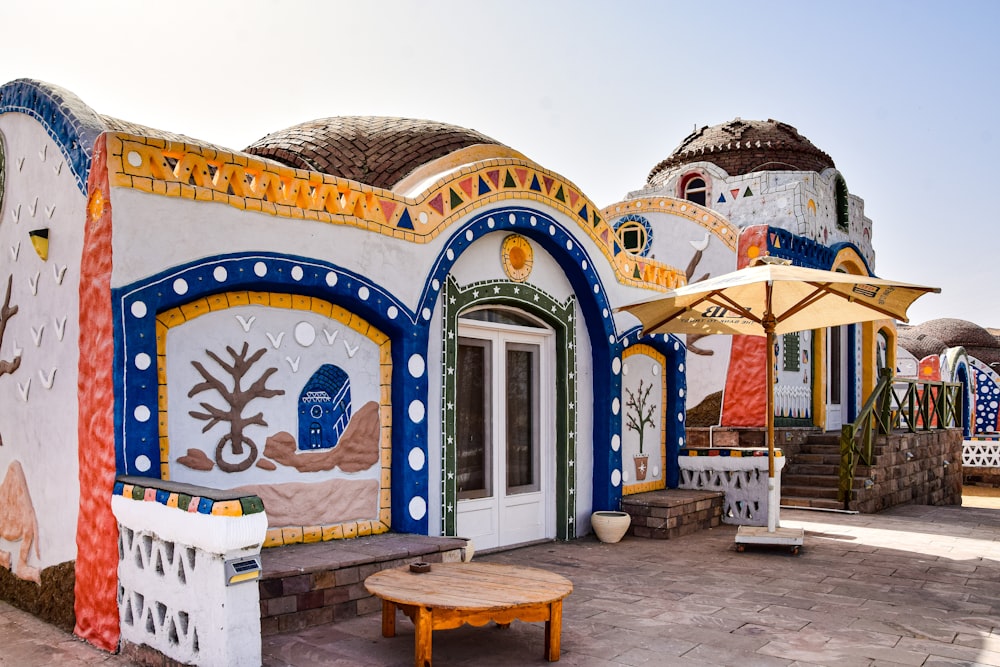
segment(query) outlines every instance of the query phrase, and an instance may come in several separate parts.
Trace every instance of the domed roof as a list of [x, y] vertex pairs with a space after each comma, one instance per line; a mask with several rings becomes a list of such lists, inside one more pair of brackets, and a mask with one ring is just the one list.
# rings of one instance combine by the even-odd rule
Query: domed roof
[[966, 320], [954, 318], [939, 318], [906, 329], [900, 328], [898, 332], [899, 344], [919, 358], [933, 354], [940, 354], [946, 347], [963, 347], [969, 355], [989, 364], [1000, 361], [1000, 341], [986, 329]]
[[898, 345], [914, 355], [918, 360], [928, 356], [937, 355], [941, 354], [948, 346], [938, 338], [928, 333], [921, 333], [918, 327], [906, 328], [899, 327], [898, 332]]
[[274, 160], [292, 167], [316, 171], [350, 179], [372, 186], [389, 189], [413, 171], [431, 161], [467, 147], [486, 144], [507, 148], [498, 142], [476, 131], [434, 121], [389, 117], [337, 117], [314, 120], [269, 134], [246, 148], [245, 152]]
[[677, 166], [700, 161], [712, 162], [732, 176], [758, 171], [810, 171], [819, 172], [835, 166], [831, 157], [819, 149], [799, 133], [795, 127], [775, 120], [759, 121], [736, 119], [722, 124], [703, 127], [685, 138], [672, 154], [654, 167], [646, 181], [652, 186], [662, 185], [668, 171]]
[[954, 318], [938, 318], [913, 327], [920, 332], [934, 336], [949, 346], [1000, 347], [1000, 341], [981, 326], [965, 320]]

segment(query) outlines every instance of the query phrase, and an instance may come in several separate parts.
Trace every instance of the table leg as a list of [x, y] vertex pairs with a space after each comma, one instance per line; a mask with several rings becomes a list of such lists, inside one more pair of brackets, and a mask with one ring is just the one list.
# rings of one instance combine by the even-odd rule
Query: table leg
[[388, 638], [395, 637], [396, 613], [396, 604], [387, 600], [382, 600], [382, 636]]
[[418, 606], [415, 610], [413, 620], [415, 628], [415, 667], [431, 667], [432, 634], [433, 626], [433, 622], [432, 611], [426, 607]]
[[549, 620], [546, 621], [545, 630], [545, 658], [550, 662], [559, 661], [560, 657], [561, 627], [562, 601], [560, 600], [550, 604]]

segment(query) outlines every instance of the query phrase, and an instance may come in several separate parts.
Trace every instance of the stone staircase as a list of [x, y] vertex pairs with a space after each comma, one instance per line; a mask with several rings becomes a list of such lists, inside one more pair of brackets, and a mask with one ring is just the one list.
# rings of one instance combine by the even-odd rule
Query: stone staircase
[[[823, 509], [844, 509], [844, 503], [837, 500], [839, 481], [840, 453], [840, 433], [815, 433], [809, 435], [796, 454], [788, 459], [781, 475], [781, 505], [786, 506]], [[862, 488], [869, 473], [868, 467], [859, 465], [855, 469], [854, 489]]]

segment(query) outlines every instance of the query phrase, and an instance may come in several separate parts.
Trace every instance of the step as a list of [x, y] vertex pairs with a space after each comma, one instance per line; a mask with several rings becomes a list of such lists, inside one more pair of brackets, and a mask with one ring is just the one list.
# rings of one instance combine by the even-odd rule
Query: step
[[840, 446], [823, 445], [809, 444], [807, 443], [800, 446], [798, 450], [800, 454], [810, 454], [835, 455], [839, 456], [841, 452]]
[[827, 471], [827, 474], [812, 475], [782, 474], [782, 488], [787, 485], [792, 486], [827, 487], [836, 488], [839, 484], [840, 479], [838, 474]]
[[821, 509], [844, 510], [843, 502], [835, 499], [821, 498], [810, 498], [790, 496], [783, 496], [781, 500], [781, 505], [788, 507], [797, 507]]
[[825, 465], [840, 465], [840, 453], [834, 454], [810, 453], [804, 453], [800, 452], [789, 458], [789, 462], [800, 463], [820, 464]]
[[836, 499], [838, 492], [837, 486], [827, 487], [802, 486], [786, 485], [783, 479], [781, 489], [782, 497], [822, 498], [829, 498]]
[[798, 463], [790, 460], [782, 470], [782, 477], [786, 478], [791, 475], [839, 475], [839, 463], [835, 465], [827, 463]]
[[829, 445], [835, 445], [839, 448], [840, 439], [841, 437], [839, 432], [835, 433], [813, 433], [807, 436], [806, 440], [806, 444]]

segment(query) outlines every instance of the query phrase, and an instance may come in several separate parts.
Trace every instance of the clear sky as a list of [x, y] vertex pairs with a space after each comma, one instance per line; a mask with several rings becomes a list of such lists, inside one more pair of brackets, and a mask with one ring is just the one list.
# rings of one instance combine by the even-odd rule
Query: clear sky
[[0, 83], [26, 76], [68, 88], [98, 112], [240, 150], [270, 132], [309, 120], [336, 115], [385, 115], [432, 119], [476, 129], [572, 180], [601, 208], [642, 186], [650, 169], [695, 128], [741, 118], [779, 120], [791, 124], [833, 159], [872, 220], [878, 276], [939, 286], [943, 294], [923, 296], [910, 310], [911, 323], [956, 316], [989, 327], [1000, 327], [998, 209], [994, 207], [1000, 88], [1000, 2], [993, 0], [879, 0], [711, 2], [400, 0], [396, 1], [198, 0], [95, 2], [7, 1], [0, 3]]

